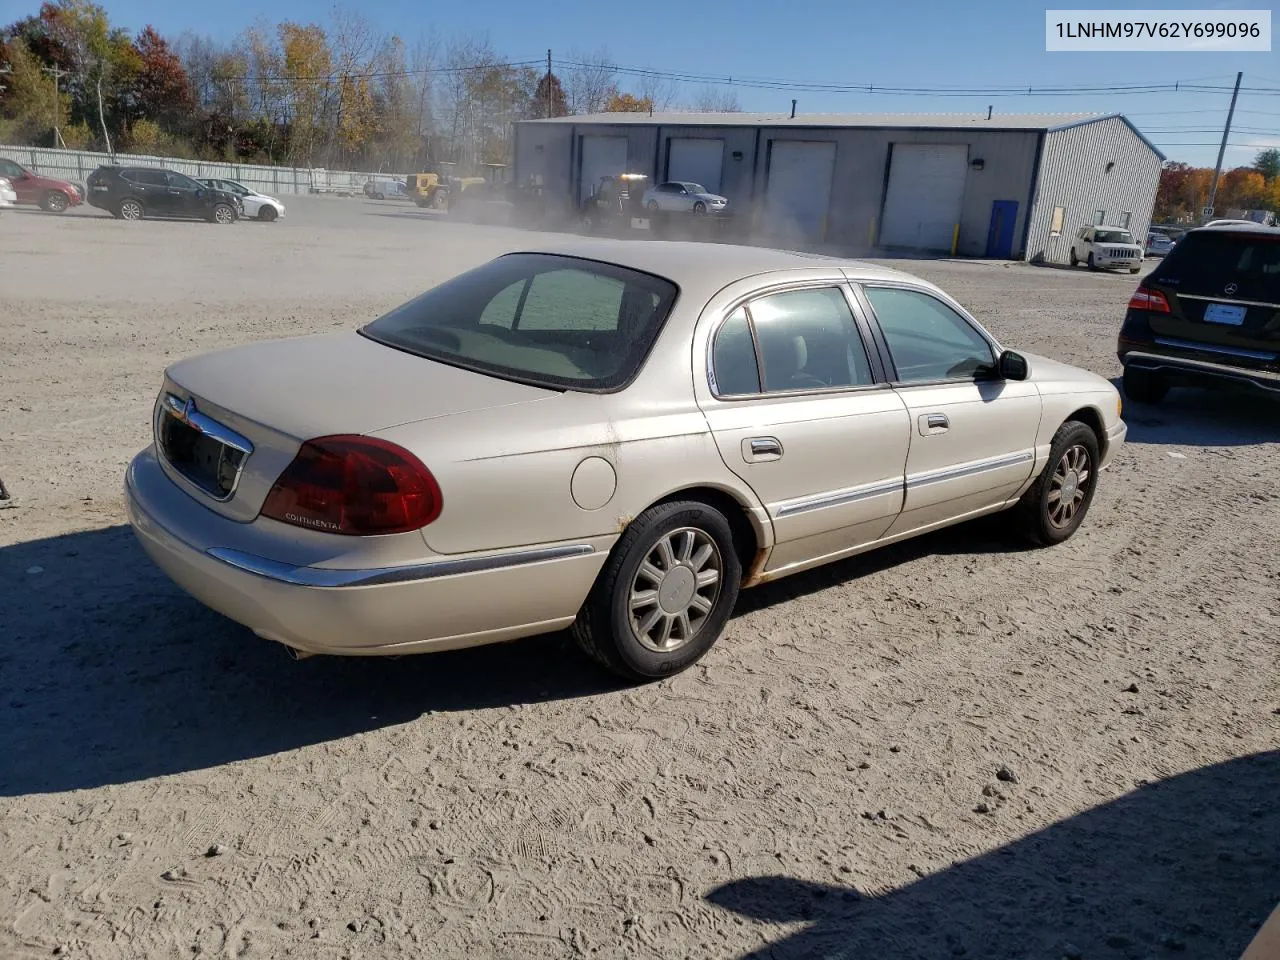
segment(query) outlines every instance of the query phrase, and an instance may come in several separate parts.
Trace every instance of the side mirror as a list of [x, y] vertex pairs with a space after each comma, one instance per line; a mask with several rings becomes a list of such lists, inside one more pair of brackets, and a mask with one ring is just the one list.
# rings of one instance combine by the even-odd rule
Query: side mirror
[[1020, 381], [1026, 380], [1029, 374], [1029, 364], [1025, 357], [1013, 351], [1005, 350], [1000, 355], [997, 362], [997, 369], [1001, 380]]

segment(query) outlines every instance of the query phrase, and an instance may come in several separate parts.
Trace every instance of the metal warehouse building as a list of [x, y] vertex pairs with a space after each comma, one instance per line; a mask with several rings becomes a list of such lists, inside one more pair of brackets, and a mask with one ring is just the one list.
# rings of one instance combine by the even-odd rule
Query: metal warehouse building
[[575, 204], [585, 200], [602, 175], [643, 172], [653, 181], [692, 180], [728, 198], [738, 238], [775, 243], [947, 252], [973, 256], [1067, 262], [1071, 238], [1081, 226], [1099, 223], [1126, 226], [1140, 239], [1148, 228], [1164, 156], [1124, 116], [1091, 114], [800, 115], [662, 113], [658, 114], [599, 114], [516, 123], [514, 173], [518, 184], [541, 184], [545, 197]]

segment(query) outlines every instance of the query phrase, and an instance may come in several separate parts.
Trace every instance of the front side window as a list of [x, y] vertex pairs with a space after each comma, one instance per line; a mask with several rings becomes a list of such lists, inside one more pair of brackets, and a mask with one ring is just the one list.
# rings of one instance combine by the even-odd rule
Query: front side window
[[175, 188], [195, 191], [201, 189], [201, 185], [191, 178], [179, 173], [172, 171], [166, 171], [168, 186]]
[[896, 369], [898, 381], [906, 383], [974, 378], [993, 369], [995, 358], [991, 345], [967, 320], [945, 303], [925, 292], [891, 287], [866, 287], [865, 292], [873, 307]]
[[428, 358], [505, 378], [549, 387], [601, 391], [616, 389], [634, 378], [674, 304], [679, 289], [667, 280], [617, 265], [546, 254], [506, 255], [444, 283], [388, 313], [360, 330], [373, 340]]

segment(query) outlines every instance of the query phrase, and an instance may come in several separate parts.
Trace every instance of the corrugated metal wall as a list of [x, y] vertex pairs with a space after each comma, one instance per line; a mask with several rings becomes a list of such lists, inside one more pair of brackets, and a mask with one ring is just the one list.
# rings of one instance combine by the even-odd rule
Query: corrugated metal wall
[[[1152, 215], [1162, 161], [1157, 153], [1119, 116], [1046, 133], [1027, 247], [1027, 259], [1068, 263], [1071, 241], [1080, 227], [1094, 223], [1095, 211], [1102, 210], [1108, 225], [1119, 225], [1122, 213], [1130, 213], [1129, 228], [1139, 243], [1144, 242]], [[1058, 235], [1051, 235], [1054, 208], [1063, 207], [1062, 227]]]
[[372, 176], [403, 178], [404, 174], [378, 173], [226, 163], [126, 154], [109, 155], [104, 153], [0, 145], [0, 156], [21, 164], [36, 174], [83, 184], [90, 173], [100, 165], [108, 163], [166, 168], [198, 178], [222, 178], [234, 180], [269, 195], [284, 194], [305, 194], [315, 190], [360, 192], [365, 182]]

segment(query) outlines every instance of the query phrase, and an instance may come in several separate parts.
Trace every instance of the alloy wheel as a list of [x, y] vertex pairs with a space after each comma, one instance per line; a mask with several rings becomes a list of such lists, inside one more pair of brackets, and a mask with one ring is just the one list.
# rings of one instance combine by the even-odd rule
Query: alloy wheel
[[1079, 512], [1087, 497], [1092, 481], [1092, 467], [1089, 453], [1084, 446], [1077, 444], [1068, 448], [1059, 460], [1051, 479], [1047, 499], [1048, 516], [1051, 524], [1060, 529], [1068, 526]]
[[651, 650], [664, 653], [679, 649], [693, 640], [714, 608], [722, 586], [723, 561], [718, 547], [710, 535], [697, 527], [684, 527], [663, 535], [648, 552], [633, 578], [628, 598], [631, 629], [642, 645]]

